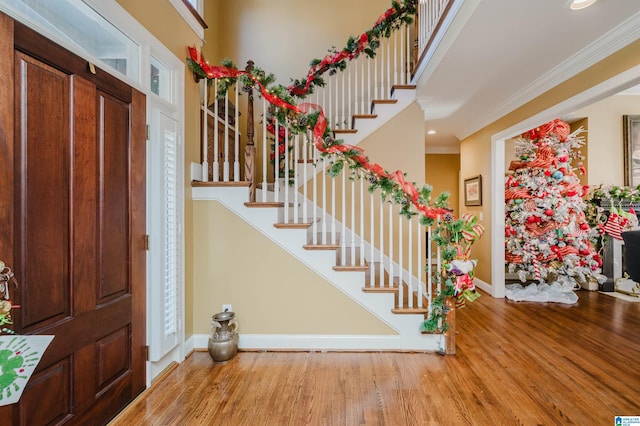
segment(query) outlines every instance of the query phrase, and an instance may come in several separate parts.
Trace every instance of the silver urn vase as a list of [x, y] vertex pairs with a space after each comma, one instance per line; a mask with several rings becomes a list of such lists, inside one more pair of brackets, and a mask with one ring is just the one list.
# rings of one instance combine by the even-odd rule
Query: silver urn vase
[[215, 314], [212, 318], [211, 327], [211, 331], [208, 343], [208, 351], [213, 361], [220, 364], [225, 363], [232, 359], [237, 353], [239, 336], [237, 330], [237, 320], [234, 312], [225, 311]]

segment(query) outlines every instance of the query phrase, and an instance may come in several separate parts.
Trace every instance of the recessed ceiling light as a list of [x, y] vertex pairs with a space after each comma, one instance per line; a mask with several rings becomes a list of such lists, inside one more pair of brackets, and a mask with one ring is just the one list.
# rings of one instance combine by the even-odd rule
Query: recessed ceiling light
[[430, 129], [432, 130], [428, 130], [427, 133], [427, 134], [432, 135], [436, 134], [437, 132], [436, 130]]
[[586, 8], [590, 6], [596, 2], [596, 0], [575, 0], [571, 1], [570, 6], [569, 6], [571, 10], [578, 10]]

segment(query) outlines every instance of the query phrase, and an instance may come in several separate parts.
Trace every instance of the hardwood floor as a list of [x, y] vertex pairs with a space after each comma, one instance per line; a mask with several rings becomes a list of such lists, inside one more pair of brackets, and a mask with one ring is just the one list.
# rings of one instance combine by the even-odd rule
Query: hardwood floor
[[207, 352], [196, 352], [139, 398], [111, 424], [115, 425], [471, 425], [613, 425], [615, 415], [640, 415], [640, 303], [628, 302], [594, 292], [580, 291], [578, 305], [516, 303], [486, 295], [457, 312], [457, 356], [415, 353], [324, 353], [242, 352], [226, 365], [213, 365]]

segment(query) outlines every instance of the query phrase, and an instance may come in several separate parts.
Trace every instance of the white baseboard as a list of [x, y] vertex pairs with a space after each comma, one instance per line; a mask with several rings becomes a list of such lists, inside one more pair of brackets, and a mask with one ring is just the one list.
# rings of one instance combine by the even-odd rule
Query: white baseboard
[[474, 285], [478, 288], [486, 292], [491, 295], [492, 295], [492, 288], [491, 284], [485, 282], [476, 277], [474, 277]]
[[[197, 344], [200, 343], [196, 341], [196, 336], [200, 336], [198, 335], [193, 335], [187, 339], [184, 344], [184, 350], [185, 358], [191, 354], [198, 347]], [[207, 346], [206, 339], [205, 341], [204, 348], [208, 347]]]
[[[239, 343], [239, 350], [255, 350], [330, 351], [402, 351], [425, 352], [439, 352], [443, 350], [445, 345], [445, 339], [443, 335], [421, 335], [416, 330], [416, 339], [410, 339], [397, 335], [304, 335], [272, 334], [240, 334]], [[194, 349], [207, 349], [209, 336], [205, 334], [195, 334], [188, 340], [193, 342]]]

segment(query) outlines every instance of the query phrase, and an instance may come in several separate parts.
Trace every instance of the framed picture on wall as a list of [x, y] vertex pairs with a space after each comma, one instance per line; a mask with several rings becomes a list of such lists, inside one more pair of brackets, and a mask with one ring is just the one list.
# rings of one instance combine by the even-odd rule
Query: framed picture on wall
[[625, 174], [624, 177], [626, 186], [638, 186], [640, 183], [640, 115], [623, 115], [624, 161]]
[[482, 206], [482, 181], [481, 174], [464, 180], [464, 190], [465, 206]]

